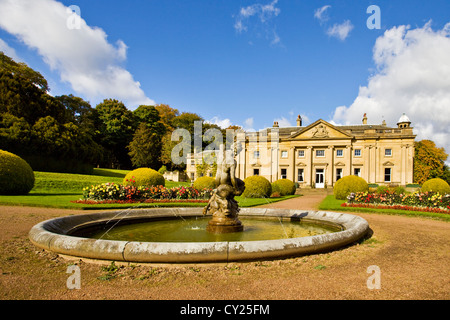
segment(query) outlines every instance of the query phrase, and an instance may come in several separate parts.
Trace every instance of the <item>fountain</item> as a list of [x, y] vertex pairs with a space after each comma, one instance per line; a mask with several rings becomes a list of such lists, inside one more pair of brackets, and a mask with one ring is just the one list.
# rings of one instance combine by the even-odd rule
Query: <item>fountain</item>
[[[331, 212], [258, 208], [240, 208], [234, 197], [242, 194], [245, 188], [244, 182], [235, 177], [236, 162], [230, 151], [225, 151], [221, 145], [216, 182], [216, 187], [210, 200], [205, 208], [170, 208], [138, 209], [114, 212], [106, 212], [75, 215], [48, 220], [35, 225], [29, 232], [30, 241], [38, 247], [69, 257], [135, 263], [191, 263], [222, 262], [276, 259], [333, 250], [352, 243], [364, 237], [369, 229], [367, 221], [360, 217], [348, 214]], [[213, 215], [204, 228], [200, 222], [205, 220], [204, 216], [209, 214]], [[143, 230], [144, 237], [134, 237], [138, 230]], [[277, 224], [281, 231], [274, 235], [271, 233]], [[264, 224], [269, 221], [275, 222], [268, 229]], [[184, 234], [184, 229], [189, 229], [190, 233]], [[125, 237], [119, 236], [124, 229]], [[147, 231], [144, 226], [151, 227]]]
[[220, 147], [220, 151], [217, 162], [216, 183], [217, 188], [213, 192], [213, 194], [204, 210], [202, 214], [207, 215], [209, 211], [213, 217], [208, 224], [207, 231], [213, 233], [223, 233], [242, 232], [244, 228], [238, 217], [239, 208], [237, 201], [233, 198], [242, 194], [245, 188], [244, 182], [240, 179], [235, 177], [236, 162], [232, 153], [234, 150], [225, 150], [223, 143]]

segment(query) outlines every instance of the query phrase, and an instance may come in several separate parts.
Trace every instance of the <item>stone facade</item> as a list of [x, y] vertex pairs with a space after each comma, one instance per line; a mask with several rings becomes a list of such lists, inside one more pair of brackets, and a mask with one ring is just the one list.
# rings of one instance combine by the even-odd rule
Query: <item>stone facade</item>
[[[243, 180], [248, 176], [257, 175], [265, 176], [271, 182], [284, 178], [297, 182], [301, 187], [308, 188], [312, 187], [321, 188], [332, 187], [338, 179], [348, 175], [357, 175], [365, 179], [369, 184], [388, 185], [399, 185], [404, 186], [413, 182], [413, 165], [415, 136], [410, 121], [405, 114], [401, 117], [396, 127], [388, 127], [385, 123], [378, 125], [367, 124], [367, 118], [365, 114], [361, 125], [335, 126], [323, 120], [319, 120], [307, 126], [302, 126], [302, 120], [299, 115], [296, 127], [281, 127], [275, 122], [273, 127], [257, 132], [242, 132], [237, 134], [237, 144], [239, 148], [236, 158], [238, 164], [236, 176]], [[187, 174], [192, 179], [196, 179], [195, 165], [191, 164], [190, 157], [187, 164]]]

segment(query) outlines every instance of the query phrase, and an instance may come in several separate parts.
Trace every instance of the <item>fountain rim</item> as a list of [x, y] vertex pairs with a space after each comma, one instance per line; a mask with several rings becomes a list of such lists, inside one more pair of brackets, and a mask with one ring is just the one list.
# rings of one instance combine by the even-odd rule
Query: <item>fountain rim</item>
[[75, 215], [46, 220], [32, 227], [29, 233], [29, 238], [32, 243], [39, 248], [67, 256], [79, 258], [138, 263], [194, 263], [229, 262], [251, 260], [270, 260], [334, 250], [355, 242], [365, 236], [369, 229], [368, 221], [358, 216], [345, 213], [292, 209], [246, 208], [241, 209], [239, 216], [292, 218], [321, 223], [339, 225], [344, 230], [333, 233], [297, 238], [291, 238], [272, 240], [246, 241], [204, 242], [143, 242], [108, 240], [101, 240], [79, 237], [71, 235], [76, 229], [87, 225], [117, 220], [123, 213], [127, 216], [120, 218], [128, 220], [153, 219], [202, 216], [202, 208], [154, 208], [150, 209], [134, 209]]

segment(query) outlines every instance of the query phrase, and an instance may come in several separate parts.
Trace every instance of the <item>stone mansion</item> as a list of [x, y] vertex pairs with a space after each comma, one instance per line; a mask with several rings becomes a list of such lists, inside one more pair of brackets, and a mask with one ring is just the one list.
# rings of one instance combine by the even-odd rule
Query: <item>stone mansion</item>
[[[272, 127], [256, 132], [239, 132], [236, 137], [239, 147], [236, 157], [236, 176], [243, 180], [248, 176], [257, 175], [265, 176], [271, 182], [285, 178], [296, 182], [303, 188], [320, 188], [333, 187], [336, 181], [347, 175], [356, 175], [365, 179], [369, 184], [388, 185], [399, 185], [403, 186], [413, 183], [413, 165], [415, 136], [410, 121], [404, 113], [400, 118], [396, 127], [388, 127], [384, 121], [378, 125], [367, 124], [367, 118], [365, 114], [361, 125], [335, 126], [321, 119], [307, 126], [302, 126], [302, 119], [298, 115], [296, 127], [280, 127], [276, 121]], [[191, 154], [187, 160], [186, 172], [189, 178], [194, 181], [197, 177], [196, 162], [200, 156]]]

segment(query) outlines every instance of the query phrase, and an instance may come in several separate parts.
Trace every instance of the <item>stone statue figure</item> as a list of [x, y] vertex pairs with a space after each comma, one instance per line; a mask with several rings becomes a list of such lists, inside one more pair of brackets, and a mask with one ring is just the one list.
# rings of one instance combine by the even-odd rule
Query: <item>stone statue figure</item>
[[211, 232], [218, 233], [237, 232], [243, 230], [243, 227], [238, 218], [239, 207], [237, 201], [233, 198], [242, 194], [245, 189], [245, 185], [243, 181], [235, 176], [236, 168], [237, 164], [234, 158], [233, 150], [225, 150], [223, 143], [220, 147], [220, 151], [217, 160], [216, 187], [208, 204], [203, 211], [204, 215], [211, 213], [213, 217], [208, 225], [207, 230]]

